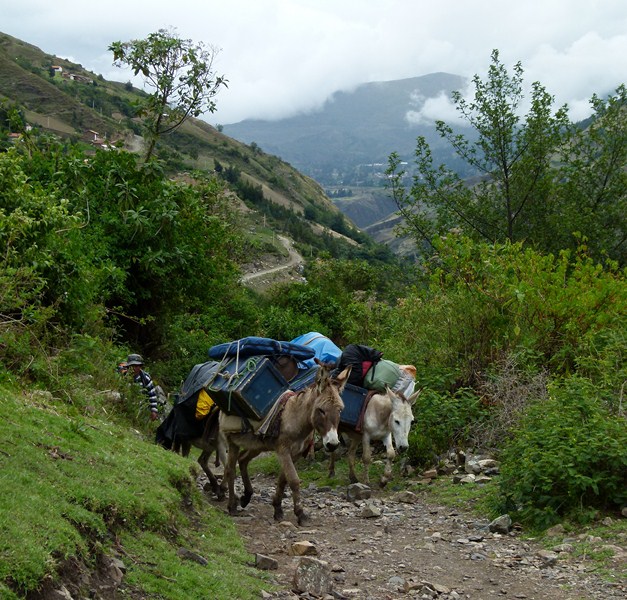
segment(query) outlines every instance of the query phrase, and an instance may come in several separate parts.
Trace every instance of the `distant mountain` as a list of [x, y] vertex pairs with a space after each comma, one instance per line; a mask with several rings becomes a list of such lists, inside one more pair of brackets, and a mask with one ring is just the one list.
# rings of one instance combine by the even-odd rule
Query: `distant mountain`
[[437, 160], [450, 164], [453, 158], [451, 151], [441, 141], [432, 122], [414, 120], [427, 101], [463, 88], [467, 80], [459, 76], [442, 72], [428, 75], [395, 81], [369, 83], [361, 85], [351, 92], [336, 92], [318, 111], [277, 121], [249, 120], [223, 126], [223, 131], [230, 136], [248, 144], [254, 143], [264, 150], [281, 157], [303, 173], [314, 178], [324, 186], [343, 185], [374, 185], [384, 169], [390, 154], [396, 151], [403, 157], [412, 157], [418, 135], [427, 137]]

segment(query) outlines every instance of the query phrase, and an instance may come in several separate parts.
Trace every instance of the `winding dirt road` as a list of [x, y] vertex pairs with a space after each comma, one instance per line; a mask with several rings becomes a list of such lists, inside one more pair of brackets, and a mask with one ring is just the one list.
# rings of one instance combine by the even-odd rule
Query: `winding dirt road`
[[251, 280], [279, 272], [294, 267], [303, 262], [303, 258], [294, 248], [291, 241], [287, 238], [283, 236], [277, 236], [288, 252], [289, 256], [286, 262], [276, 266], [245, 274], [241, 279], [242, 282], [250, 282]]

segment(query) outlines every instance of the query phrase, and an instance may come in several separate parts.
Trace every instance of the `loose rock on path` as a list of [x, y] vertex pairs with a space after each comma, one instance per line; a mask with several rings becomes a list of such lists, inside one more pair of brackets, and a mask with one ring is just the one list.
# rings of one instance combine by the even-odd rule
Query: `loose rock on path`
[[[347, 600], [390, 600], [414, 598], [490, 600], [499, 598], [525, 600], [604, 600], [627, 597], [627, 587], [605, 581], [595, 572], [593, 563], [574, 559], [568, 552], [567, 545], [557, 551], [547, 551], [535, 542], [523, 539], [518, 531], [505, 534], [490, 531], [489, 523], [440, 505], [432, 504], [409, 492], [372, 490], [370, 498], [348, 500], [347, 486], [336, 488], [310, 486], [302, 491], [303, 503], [312, 520], [305, 528], [295, 525], [290, 496], [286, 494], [284, 505], [286, 521], [279, 523], [274, 522], [271, 500], [274, 489], [274, 479], [258, 474], [253, 480], [255, 492], [250, 504], [234, 520], [249, 552], [256, 556], [258, 568], [268, 569], [279, 590], [268, 594], [265, 598], [317, 598]], [[310, 567], [319, 569], [313, 589], [299, 570]]]

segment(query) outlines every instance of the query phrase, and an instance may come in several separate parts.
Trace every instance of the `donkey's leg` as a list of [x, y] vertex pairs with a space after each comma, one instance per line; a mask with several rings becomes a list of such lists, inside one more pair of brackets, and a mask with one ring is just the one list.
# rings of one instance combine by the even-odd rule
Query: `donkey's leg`
[[238, 461], [243, 484], [244, 486], [244, 491], [239, 503], [243, 507], [248, 505], [253, 494], [253, 488], [248, 469], [248, 465], [251, 459], [258, 455], [260, 453], [258, 452], [247, 450], [240, 454]]
[[392, 478], [392, 463], [396, 455], [393, 445], [392, 440], [392, 436], [390, 432], [383, 440], [384, 445], [386, 450], [386, 459], [385, 464], [384, 473], [380, 481], [380, 486], [384, 488]]
[[[213, 493], [220, 499], [221, 493], [220, 486], [218, 480], [209, 467], [209, 460], [213, 452], [213, 449], [205, 449], [201, 453], [198, 459], [198, 462], [208, 478]], [[223, 493], [222, 496], [223, 499]]]
[[225, 437], [223, 432], [219, 431], [216, 440], [216, 455], [214, 464], [217, 467], [221, 465], [226, 465], [227, 457], [227, 450], [228, 444]]
[[224, 472], [223, 485], [225, 480], [227, 481], [229, 498], [228, 499], [228, 509], [230, 515], [237, 515], [237, 498], [235, 494], [235, 478], [237, 462], [240, 449], [229, 437], [228, 440], [228, 457], [225, 465]]
[[[359, 440], [353, 437], [349, 437], [349, 445], [347, 453], [347, 458], [349, 469], [349, 479], [351, 483], [357, 483], [358, 481], [355, 469], [356, 455], [359, 444]], [[366, 475], [366, 484], [367, 482], [367, 473]]]
[[272, 502], [274, 509], [274, 521], [281, 521], [284, 519], [284, 515], [282, 507], [282, 502], [287, 481], [282, 467], [276, 483], [275, 493], [273, 497]]
[[369, 473], [372, 460], [372, 453], [371, 440], [369, 435], [364, 432], [362, 436], [362, 459], [364, 470], [364, 483], [370, 486], [370, 482]]
[[191, 449], [192, 444], [188, 441], [182, 441], [177, 438], [173, 443], [172, 450], [177, 453], [180, 453], [184, 457], [189, 456]]
[[335, 466], [336, 454], [339, 450], [340, 449], [336, 449], [336, 450], [330, 453], [329, 462], [328, 477], [335, 477]]
[[[300, 480], [294, 464], [293, 458], [288, 450], [279, 456], [282, 468], [281, 471], [291, 490], [294, 508], [294, 514], [296, 515], [299, 525], [303, 525], [309, 520], [302, 506], [300, 495]], [[278, 500], [279, 487], [277, 483], [277, 495], [275, 495], [275, 500]], [[276, 512], [276, 503], [275, 510]]]

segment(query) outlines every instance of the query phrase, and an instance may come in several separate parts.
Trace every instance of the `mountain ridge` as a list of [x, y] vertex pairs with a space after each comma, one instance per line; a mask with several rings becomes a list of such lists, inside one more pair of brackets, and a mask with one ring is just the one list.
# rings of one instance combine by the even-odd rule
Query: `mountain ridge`
[[[352, 173], [361, 165], [377, 163], [385, 164], [390, 154], [397, 151], [402, 157], [413, 154], [416, 137], [422, 135], [435, 145], [436, 151], [442, 152], [434, 125], [429, 123], [412, 123], [407, 115], [421, 111], [427, 100], [450, 94], [465, 85], [466, 78], [446, 73], [436, 73], [394, 81], [364, 83], [351, 92], [337, 91], [318, 110], [280, 120], [247, 120], [223, 126], [223, 132], [245, 143], [255, 143], [265, 150], [281, 157], [302, 172], [314, 178], [323, 185], [347, 183]], [[341, 170], [341, 175], [333, 174]]]
[[[141, 122], [136, 115], [136, 102], [145, 93], [128, 83], [112, 82], [85, 69], [81, 65], [45, 52], [33, 45], [0, 32], [0, 112], [4, 111], [5, 127], [10, 127], [6, 110], [13, 105], [18, 107], [28, 124], [50, 133], [97, 148], [108, 148], [114, 145], [133, 151], [142, 151]], [[358, 239], [358, 246], [373, 246], [372, 242], [347, 220], [327, 196], [321, 185], [278, 157], [232, 138], [202, 119], [190, 118], [179, 130], [160, 139], [161, 156], [167, 169], [173, 172], [201, 171], [229, 173], [231, 177], [241, 178], [244, 185], [260, 190], [264, 208], [256, 207], [260, 211], [271, 210], [277, 231], [287, 233], [292, 214], [311, 230], [311, 239], [319, 238], [321, 230], [339, 244], [345, 244], [344, 252], [350, 252]]]

